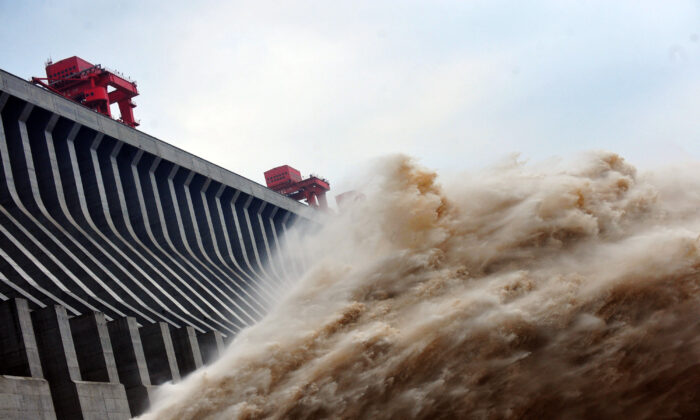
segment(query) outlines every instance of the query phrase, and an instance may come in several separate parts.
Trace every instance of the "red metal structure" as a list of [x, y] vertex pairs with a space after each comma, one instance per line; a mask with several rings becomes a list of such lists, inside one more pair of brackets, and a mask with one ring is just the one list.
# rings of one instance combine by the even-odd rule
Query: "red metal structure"
[[94, 65], [76, 56], [53, 63], [49, 61], [46, 65], [46, 78], [33, 77], [32, 82], [88, 107], [107, 116], [112, 117], [110, 109], [111, 104], [117, 103], [121, 114], [119, 121], [131, 127], [135, 127], [140, 124], [134, 119], [133, 110], [135, 106], [131, 99], [139, 94], [135, 82], [128, 80], [115, 72], [104, 68], [100, 65]]
[[303, 180], [299, 171], [287, 165], [285, 165], [268, 170], [264, 173], [267, 185], [271, 189], [295, 200], [305, 200], [310, 206], [323, 209], [327, 209], [328, 206], [325, 194], [330, 188], [328, 181], [313, 175]]

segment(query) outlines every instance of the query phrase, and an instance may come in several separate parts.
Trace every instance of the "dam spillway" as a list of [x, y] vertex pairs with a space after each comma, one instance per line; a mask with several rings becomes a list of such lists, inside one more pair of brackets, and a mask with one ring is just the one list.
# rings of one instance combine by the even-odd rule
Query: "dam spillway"
[[[159, 382], [178, 379], [220, 351], [222, 341], [261, 318], [276, 294], [275, 283], [282, 283], [299, 268], [272, 257], [281, 247], [282, 238], [293, 223], [312, 223], [316, 217], [313, 210], [245, 178], [0, 70], [0, 289], [1, 361], [0, 394], [10, 396], [0, 400], [0, 417], [11, 418], [33, 415], [40, 418], [118, 418], [139, 413], [147, 403], [151, 387]], [[28, 404], [27, 394], [39, 398]]]

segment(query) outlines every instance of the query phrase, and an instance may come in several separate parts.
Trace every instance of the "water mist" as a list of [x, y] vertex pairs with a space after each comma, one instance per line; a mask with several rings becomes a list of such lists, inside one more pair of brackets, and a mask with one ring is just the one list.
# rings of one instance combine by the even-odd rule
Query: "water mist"
[[530, 165], [513, 162], [438, 184], [436, 174], [401, 156], [386, 159], [374, 185], [364, 192], [368, 197], [305, 238], [307, 251], [315, 257], [302, 277], [294, 281], [262, 321], [239, 334], [220, 359], [176, 384], [164, 385], [150, 411], [141, 419], [380, 418], [697, 418], [700, 404], [700, 169], [691, 165], [642, 174], [614, 153], [591, 153], [566, 164]]

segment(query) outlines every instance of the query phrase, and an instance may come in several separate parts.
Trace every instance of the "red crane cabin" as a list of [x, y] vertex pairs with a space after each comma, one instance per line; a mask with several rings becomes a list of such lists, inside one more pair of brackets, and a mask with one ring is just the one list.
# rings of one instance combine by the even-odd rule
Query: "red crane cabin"
[[296, 200], [305, 200], [311, 206], [323, 209], [327, 209], [327, 201], [325, 196], [326, 192], [331, 189], [327, 180], [312, 176], [302, 181], [301, 173], [288, 165], [284, 165], [269, 170], [264, 173], [265, 178], [268, 188], [287, 196]]
[[83, 59], [74, 56], [54, 63], [49, 61], [46, 66], [46, 78], [31, 78], [33, 82], [105, 115], [112, 117], [110, 107], [114, 103], [118, 104], [121, 116], [120, 121], [131, 127], [135, 127], [139, 125], [134, 118], [133, 109], [136, 105], [130, 99], [138, 95], [136, 84], [99, 65], [94, 65]]
[[268, 188], [275, 189], [280, 187], [289, 185], [293, 183], [300, 182], [302, 179], [300, 171], [293, 168], [288, 165], [284, 165], [269, 170], [264, 173], [265, 178]]

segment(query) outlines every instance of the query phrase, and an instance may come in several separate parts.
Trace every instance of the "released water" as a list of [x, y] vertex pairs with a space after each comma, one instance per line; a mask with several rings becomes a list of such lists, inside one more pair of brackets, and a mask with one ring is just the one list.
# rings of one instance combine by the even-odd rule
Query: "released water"
[[309, 268], [262, 321], [239, 335], [220, 360], [174, 385], [164, 386], [146, 419], [360, 418], [364, 419], [437, 418], [700, 418], [700, 167], [691, 164], [642, 174], [614, 153], [593, 153], [571, 161], [527, 165], [515, 161], [438, 183], [435, 174], [400, 156], [387, 159], [365, 193], [366, 198], [307, 239]]

